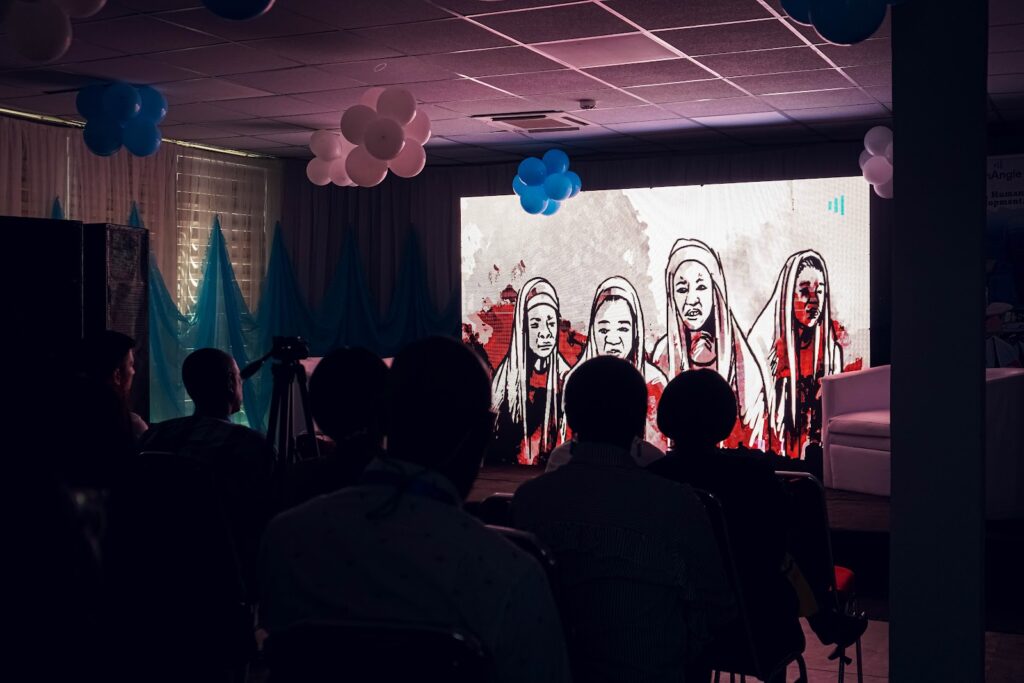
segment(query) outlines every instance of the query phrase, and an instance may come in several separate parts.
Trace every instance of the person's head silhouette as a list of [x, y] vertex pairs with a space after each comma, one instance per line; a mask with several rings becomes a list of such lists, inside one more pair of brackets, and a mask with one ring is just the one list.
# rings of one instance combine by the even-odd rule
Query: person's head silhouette
[[383, 437], [383, 419], [385, 388], [388, 369], [382, 360], [370, 351], [360, 348], [340, 348], [332, 351], [320, 360], [309, 382], [310, 410], [319, 428], [340, 446], [356, 439], [379, 447]]
[[183, 381], [187, 392], [194, 402], [196, 414], [223, 419], [227, 418], [241, 409], [242, 399], [242, 383], [238, 367], [234, 359], [225, 352], [212, 348], [204, 348], [194, 351], [186, 357], [182, 369]]
[[646, 424], [647, 388], [644, 379], [633, 365], [626, 361], [613, 356], [600, 356], [583, 362], [571, 372], [565, 390], [565, 416], [578, 442], [605, 443], [628, 449], [635, 438], [642, 438]]
[[120, 398], [126, 402], [131, 392], [135, 370], [134, 349], [136, 345], [135, 340], [127, 335], [111, 330], [106, 330], [98, 334], [86, 338], [82, 345], [82, 370], [85, 376], [93, 380], [110, 386]]
[[453, 482], [463, 498], [467, 496], [477, 475], [494, 427], [494, 414], [491, 409], [491, 385], [488, 374], [479, 357], [464, 345], [450, 338], [432, 337], [412, 343], [396, 356], [388, 373], [387, 448], [389, 456], [436, 470]]
[[657, 421], [659, 430], [674, 442], [675, 449], [688, 450], [706, 449], [714, 446], [729, 436], [737, 419], [737, 402], [732, 387], [718, 372], [710, 369], [697, 369], [678, 374], [667, 386], [660, 400]]

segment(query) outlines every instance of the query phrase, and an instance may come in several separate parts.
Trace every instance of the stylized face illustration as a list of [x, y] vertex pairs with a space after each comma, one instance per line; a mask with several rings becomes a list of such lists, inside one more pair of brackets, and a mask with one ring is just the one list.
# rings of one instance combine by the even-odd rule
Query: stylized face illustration
[[632, 310], [627, 302], [620, 298], [613, 298], [603, 302], [598, 308], [595, 315], [594, 330], [596, 348], [601, 355], [610, 355], [627, 360], [633, 351], [634, 327]]
[[685, 324], [687, 328], [694, 331], [702, 328], [710, 315], [713, 305], [712, 282], [710, 274], [706, 267], [697, 261], [684, 261], [676, 271], [673, 282], [673, 297], [678, 319]]
[[554, 349], [557, 338], [557, 313], [554, 307], [547, 304], [541, 304], [528, 309], [527, 316], [528, 344], [530, 349], [538, 358], [547, 358]]
[[824, 275], [821, 270], [813, 266], [806, 266], [799, 271], [793, 296], [793, 308], [795, 321], [804, 327], [812, 327], [818, 324], [821, 318], [822, 308], [826, 294], [826, 284]]

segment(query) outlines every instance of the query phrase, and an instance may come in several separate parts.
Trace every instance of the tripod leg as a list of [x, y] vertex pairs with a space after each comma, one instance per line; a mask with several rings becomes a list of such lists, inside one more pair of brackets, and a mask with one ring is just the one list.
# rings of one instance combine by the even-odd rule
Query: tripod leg
[[[276, 437], [278, 432], [279, 412], [280, 407], [279, 384], [276, 369], [275, 367], [273, 378], [267, 436], [267, 441], [277, 448]], [[284, 456], [279, 450], [278, 457], [280, 459]]]
[[307, 433], [312, 440], [314, 457], [318, 458], [320, 456], [318, 443], [316, 439], [312, 415], [309, 406], [309, 397], [305, 369], [300, 365], [298, 369], [297, 375], [301, 408], [303, 413]]

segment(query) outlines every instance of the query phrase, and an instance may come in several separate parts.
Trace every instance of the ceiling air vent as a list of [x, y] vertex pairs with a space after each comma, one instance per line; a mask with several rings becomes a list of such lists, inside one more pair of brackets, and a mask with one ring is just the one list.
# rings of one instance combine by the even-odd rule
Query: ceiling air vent
[[578, 130], [589, 125], [587, 122], [576, 119], [566, 113], [557, 111], [535, 111], [529, 112], [505, 113], [477, 115], [472, 118], [488, 122], [501, 129], [519, 132], [534, 133], [561, 132]]

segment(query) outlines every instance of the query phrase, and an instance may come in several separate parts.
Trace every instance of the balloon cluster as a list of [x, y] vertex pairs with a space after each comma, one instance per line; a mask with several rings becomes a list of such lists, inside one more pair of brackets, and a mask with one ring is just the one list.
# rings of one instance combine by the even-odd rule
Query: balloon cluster
[[127, 83], [118, 82], [106, 85], [91, 85], [79, 91], [76, 100], [77, 110], [87, 121], [82, 135], [87, 148], [97, 156], [112, 156], [123, 146], [134, 155], [141, 157], [152, 155], [158, 150], [163, 137], [157, 125], [165, 118], [167, 111], [167, 102], [162, 94], [150, 86], [133, 86]]
[[870, 129], [866, 134], [864, 140], [865, 150], [860, 154], [859, 162], [864, 177], [873, 187], [875, 192], [879, 197], [889, 199], [893, 197], [893, 132], [885, 126], [877, 126]]
[[254, 19], [268, 12], [274, 4], [275, 0], [203, 0], [203, 4], [213, 13], [223, 18], [236, 21], [242, 21]]
[[0, 0], [0, 22], [5, 24], [7, 37], [16, 53], [33, 62], [44, 63], [53, 61], [63, 56], [69, 48], [72, 40], [71, 18], [84, 18], [94, 15], [104, 7], [106, 0], [6, 0]]
[[558, 211], [563, 201], [577, 195], [581, 188], [581, 180], [575, 172], [569, 171], [569, 158], [562, 150], [551, 149], [544, 154], [542, 159], [531, 157], [526, 158], [519, 164], [517, 176], [513, 180], [513, 190], [519, 197], [522, 208], [529, 214], [553, 215]]
[[346, 169], [347, 157], [355, 146], [338, 133], [326, 130], [318, 130], [312, 134], [309, 146], [315, 157], [307, 165], [307, 177], [314, 185], [323, 186], [332, 182], [339, 186], [356, 186], [349, 176]]
[[782, 0], [782, 7], [792, 20], [800, 24], [812, 26], [822, 38], [830, 43], [838, 45], [850, 45], [867, 39], [879, 28], [884, 20], [887, 4], [893, 4], [900, 0]]

